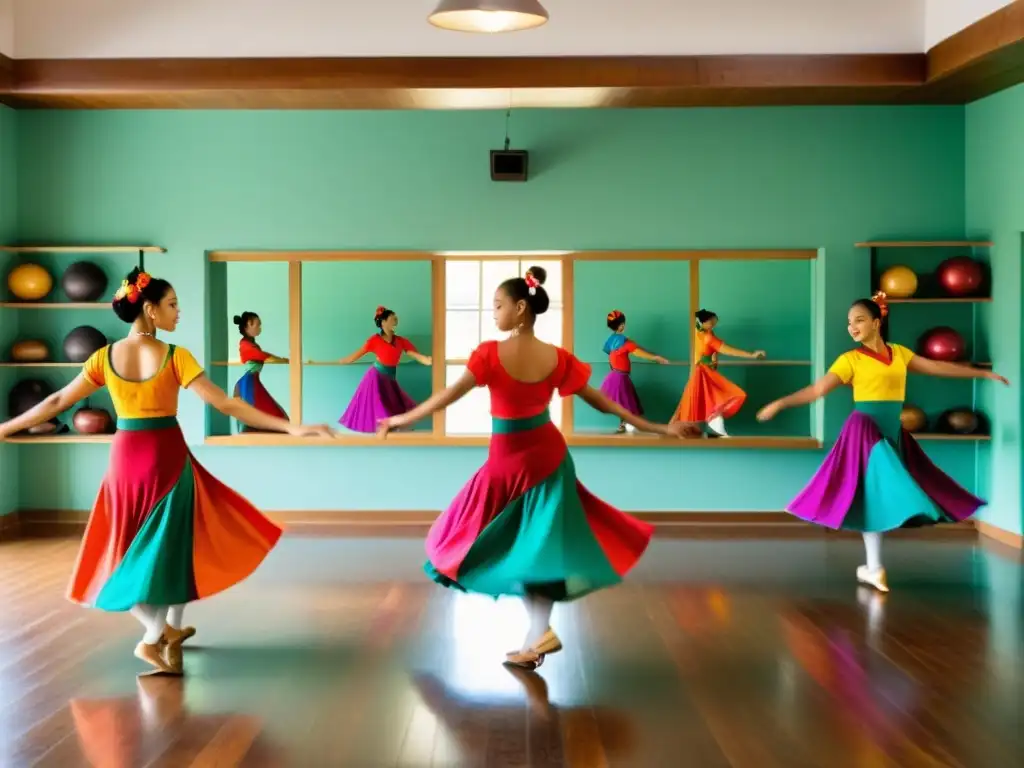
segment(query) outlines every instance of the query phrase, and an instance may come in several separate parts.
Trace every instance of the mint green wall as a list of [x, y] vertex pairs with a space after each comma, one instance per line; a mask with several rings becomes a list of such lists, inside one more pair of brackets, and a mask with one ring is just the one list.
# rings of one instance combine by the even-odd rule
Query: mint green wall
[[979, 390], [983, 407], [1000, 415], [993, 427], [993, 441], [980, 453], [979, 470], [982, 491], [991, 497], [991, 505], [981, 513], [983, 519], [1002, 528], [1018, 533], [1024, 532], [1024, 520], [1021, 478], [1023, 457], [1021, 428], [1022, 402], [1022, 295], [1024, 279], [1021, 263], [1024, 254], [1024, 86], [1017, 86], [966, 106], [966, 211], [968, 232], [993, 239], [991, 259], [995, 276], [992, 304], [982, 311], [982, 322], [985, 326], [994, 368], [1011, 380], [1012, 387], [984, 386]]
[[[956, 107], [872, 108], [521, 111], [514, 125], [513, 144], [531, 149], [531, 180], [525, 184], [494, 184], [487, 178], [487, 150], [500, 145], [505, 120], [502, 112], [255, 112], [115, 111], [19, 112], [19, 233], [22, 238], [73, 241], [153, 241], [170, 250], [146, 262], [152, 271], [173, 281], [183, 296], [183, 320], [175, 340], [208, 361], [206, 250], [220, 248], [467, 249], [658, 248], [822, 248], [824, 274], [817, 276], [829, 322], [818, 342], [829, 359], [849, 347], [844, 318], [848, 303], [868, 290], [868, 257], [853, 244], [870, 237], [956, 237], [964, 232], [964, 109]], [[200, 461], [268, 509], [436, 509], [444, 506], [485, 458], [484, 449], [214, 448], [200, 445], [205, 423], [202, 405], [186, 392], [179, 417]], [[581, 479], [597, 493], [626, 509], [778, 510], [801, 488], [824, 456], [821, 451], [687, 449], [676, 450], [578, 449], [574, 453]], [[23, 447], [21, 506], [86, 508], [105, 468], [106, 448], [99, 446]], [[929, 444], [929, 454], [960, 481], [975, 486], [974, 447]], [[850, 407], [848, 394], [838, 394], [825, 407], [825, 437], [833, 439]]]
[[[0, 106], [0, 243], [12, 242], [16, 234], [17, 216], [17, 115], [8, 107]], [[0, 443], [0, 515], [7, 514], [19, 507], [19, 452], [15, 446]], [[16, 311], [0, 308], [0, 350], [6, 351], [14, 339], [16, 331]], [[6, 392], [15, 380], [10, 369], [0, 369], [0, 417], [7, 418]], [[0, 252], [0, 274], [6, 275], [15, 260], [7, 254]], [[6, 295], [7, 288], [5, 282], [0, 287], [0, 295]]]

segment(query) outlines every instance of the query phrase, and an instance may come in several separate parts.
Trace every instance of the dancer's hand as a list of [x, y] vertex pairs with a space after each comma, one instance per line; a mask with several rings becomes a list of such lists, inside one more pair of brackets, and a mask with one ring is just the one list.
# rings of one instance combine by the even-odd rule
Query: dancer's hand
[[985, 378], [995, 381], [1001, 382], [1003, 384], [1009, 386], [1010, 381], [1009, 383], [1008, 379], [1001, 375], [1000, 375], [993, 371], [992, 371], [987, 374]]
[[766, 352], [763, 350], [756, 350], [753, 354], [754, 359], [766, 359]]
[[307, 425], [300, 424], [289, 427], [288, 433], [293, 436], [300, 437], [338, 437], [339, 433], [327, 424], [315, 425]]
[[696, 422], [686, 421], [675, 421], [667, 425], [666, 432], [668, 436], [684, 439], [698, 437], [703, 433], [700, 427]]
[[378, 437], [385, 439], [389, 431], [401, 428], [407, 426], [411, 423], [405, 414], [398, 415], [379, 420], [378, 425]]
[[662, 356], [655, 356], [654, 361], [659, 364], [665, 365], [669, 363], [668, 359]]
[[782, 409], [781, 404], [777, 400], [760, 409], [757, 414], [756, 417], [759, 422], [765, 422], [774, 418]]

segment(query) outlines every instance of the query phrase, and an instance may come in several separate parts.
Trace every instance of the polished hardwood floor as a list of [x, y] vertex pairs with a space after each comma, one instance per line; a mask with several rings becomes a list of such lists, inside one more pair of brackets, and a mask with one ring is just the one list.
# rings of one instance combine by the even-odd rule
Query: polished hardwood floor
[[852, 574], [862, 554], [857, 540], [657, 540], [626, 585], [555, 610], [554, 622], [566, 646], [536, 673], [510, 671], [501, 664], [504, 652], [520, 642], [526, 619], [516, 601], [494, 601], [441, 590], [421, 576], [422, 543], [414, 538], [286, 538], [253, 578], [232, 591], [189, 608], [185, 618], [199, 629], [186, 651], [185, 678], [135, 678], [143, 666], [131, 654], [141, 632], [132, 618], [78, 608], [62, 597], [77, 544], [66, 538], [0, 543], [0, 767], [147, 766], [570, 766], [582, 768], [932, 766], [995, 768], [1021, 764], [1024, 719], [1024, 568], [1014, 555], [962, 540], [888, 540], [884, 554], [893, 592], [886, 597], [856, 586]]

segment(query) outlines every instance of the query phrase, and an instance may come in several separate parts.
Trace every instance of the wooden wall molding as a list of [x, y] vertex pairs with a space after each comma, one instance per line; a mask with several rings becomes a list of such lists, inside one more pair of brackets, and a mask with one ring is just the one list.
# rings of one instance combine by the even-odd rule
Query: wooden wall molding
[[1017, 0], [923, 53], [890, 54], [565, 57], [216, 58], [110, 59], [10, 59], [0, 56], [0, 102], [19, 108], [112, 109], [130, 108], [189, 109], [475, 109], [517, 107], [613, 107], [617, 108], [723, 106], [965, 103], [1024, 81], [1024, 0]]
[[975, 526], [981, 536], [989, 538], [1011, 548], [1019, 550], [1024, 549], [1024, 535], [1018, 534], [1005, 530], [986, 522], [980, 520], [975, 522]]
[[[663, 538], [736, 539], [782, 539], [860, 538], [858, 533], [832, 531], [806, 523], [785, 512], [739, 511], [629, 511], [632, 515], [655, 526], [655, 536]], [[286, 535], [322, 537], [423, 537], [440, 510], [284, 510], [266, 512], [267, 516], [286, 529]], [[26, 509], [16, 513], [8, 528], [8, 538], [33, 538], [77, 535], [84, 531], [89, 512], [85, 510], [60, 510]], [[977, 531], [971, 523], [899, 530], [887, 535], [895, 537], [944, 541], [960, 541], [977, 538]]]

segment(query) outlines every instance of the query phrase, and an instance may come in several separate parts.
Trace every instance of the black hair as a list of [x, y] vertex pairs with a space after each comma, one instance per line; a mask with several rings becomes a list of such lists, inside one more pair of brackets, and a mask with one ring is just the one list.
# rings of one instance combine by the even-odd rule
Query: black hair
[[626, 323], [626, 315], [618, 310], [614, 310], [607, 315], [607, 325], [610, 330], [615, 331], [621, 326]]
[[505, 280], [499, 287], [514, 301], [525, 301], [531, 313], [535, 317], [547, 311], [549, 307], [550, 301], [543, 284], [546, 280], [546, 270], [538, 266], [531, 266], [527, 272], [538, 284], [532, 294], [525, 277], [516, 277]]
[[695, 319], [701, 326], [713, 319], [719, 318], [715, 312], [702, 308], [695, 313]]
[[[116, 315], [124, 322], [130, 324], [134, 323], [142, 313], [143, 306], [147, 301], [157, 306], [172, 288], [171, 284], [164, 279], [150, 277], [148, 283], [141, 290], [141, 296], [134, 302], [130, 301], [127, 295], [120, 297], [115, 297], [111, 304]], [[124, 278], [130, 286], [135, 286], [142, 272], [137, 266]]]
[[395, 314], [394, 311], [383, 306], [378, 306], [377, 311], [376, 309], [374, 320], [377, 327], [382, 330], [382, 324], [391, 316]]
[[887, 313], [883, 311], [882, 306], [874, 300], [869, 298], [862, 298], [855, 301], [851, 304], [851, 309], [858, 306], [864, 308], [874, 320], [880, 320], [880, 335], [884, 343], [888, 341], [888, 322]]
[[245, 311], [240, 315], [235, 315], [233, 318], [233, 323], [237, 326], [240, 333], [243, 337], [249, 338], [246, 329], [251, 321], [260, 317], [257, 313], [249, 311]]

